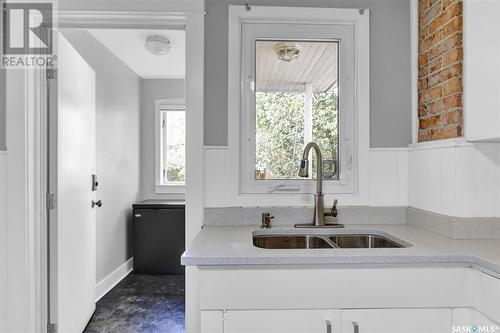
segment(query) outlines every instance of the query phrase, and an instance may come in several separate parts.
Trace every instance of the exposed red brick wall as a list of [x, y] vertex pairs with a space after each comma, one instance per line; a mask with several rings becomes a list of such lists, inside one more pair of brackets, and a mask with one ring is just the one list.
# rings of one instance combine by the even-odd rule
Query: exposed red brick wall
[[463, 118], [462, 93], [463, 55], [463, 0], [419, 0], [419, 61], [418, 106], [419, 128], [418, 138], [419, 142], [451, 138], [462, 136]]

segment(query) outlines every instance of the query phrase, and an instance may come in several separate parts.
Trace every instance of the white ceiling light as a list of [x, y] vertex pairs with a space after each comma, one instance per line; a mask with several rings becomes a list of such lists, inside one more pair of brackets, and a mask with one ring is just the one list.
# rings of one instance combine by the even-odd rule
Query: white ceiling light
[[146, 37], [145, 46], [145, 47], [151, 54], [156, 55], [162, 55], [167, 54], [171, 47], [170, 41], [165, 37], [160, 35], [150, 35]]
[[297, 59], [302, 49], [302, 47], [297, 43], [277, 43], [275, 46], [275, 51], [278, 59], [282, 61], [288, 62], [292, 62], [293, 60]]

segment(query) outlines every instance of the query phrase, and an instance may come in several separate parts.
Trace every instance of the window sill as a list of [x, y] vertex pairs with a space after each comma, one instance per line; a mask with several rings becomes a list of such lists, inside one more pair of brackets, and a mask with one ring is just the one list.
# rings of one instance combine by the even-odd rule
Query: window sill
[[185, 194], [186, 187], [185, 184], [180, 185], [160, 185], [156, 184], [155, 189], [156, 194]]

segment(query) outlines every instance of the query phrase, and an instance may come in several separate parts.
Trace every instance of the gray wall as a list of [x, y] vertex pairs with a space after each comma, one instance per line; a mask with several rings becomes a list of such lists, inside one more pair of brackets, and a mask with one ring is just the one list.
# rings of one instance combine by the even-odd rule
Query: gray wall
[[141, 87], [141, 191], [143, 199], [160, 199], [181, 198], [185, 195], [167, 195], [155, 193], [155, 130], [155, 99], [184, 98], [184, 90], [185, 84], [183, 79], [174, 79], [170, 80], [156, 79], [149, 79], [147, 80], [142, 80]]
[[[370, 147], [405, 147], [411, 142], [411, 83], [410, 50], [410, 0], [254, 0], [248, 2], [252, 5], [331, 7], [370, 8], [370, 100]], [[205, 39], [205, 145], [227, 145], [227, 91], [228, 13], [228, 4], [244, 4], [246, 1], [228, 0], [206, 0]]]
[[5, 109], [6, 103], [6, 78], [5, 71], [4, 69], [0, 69], [0, 151], [2, 150], [6, 150], [6, 113]]
[[131, 228], [131, 205], [140, 198], [139, 171], [140, 127], [140, 78], [115, 56], [86, 31], [78, 31], [64, 31], [64, 35], [95, 71], [96, 75], [96, 143], [97, 173], [99, 177], [99, 187], [97, 198], [103, 200], [103, 206], [97, 210], [97, 263], [96, 282], [100, 281], [129, 259], [132, 255]]

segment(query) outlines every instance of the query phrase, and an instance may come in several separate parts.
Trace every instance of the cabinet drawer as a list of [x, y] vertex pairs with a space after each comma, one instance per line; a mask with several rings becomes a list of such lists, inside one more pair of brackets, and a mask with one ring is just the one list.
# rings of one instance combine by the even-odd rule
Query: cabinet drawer
[[254, 333], [258, 332], [273, 333], [332, 333], [339, 332], [340, 322], [339, 311], [333, 310], [244, 310], [240, 311], [227, 311], [225, 315], [225, 333]]
[[451, 309], [365, 309], [361, 310], [344, 310], [341, 314], [341, 332], [344, 333], [449, 333], [451, 330]]

